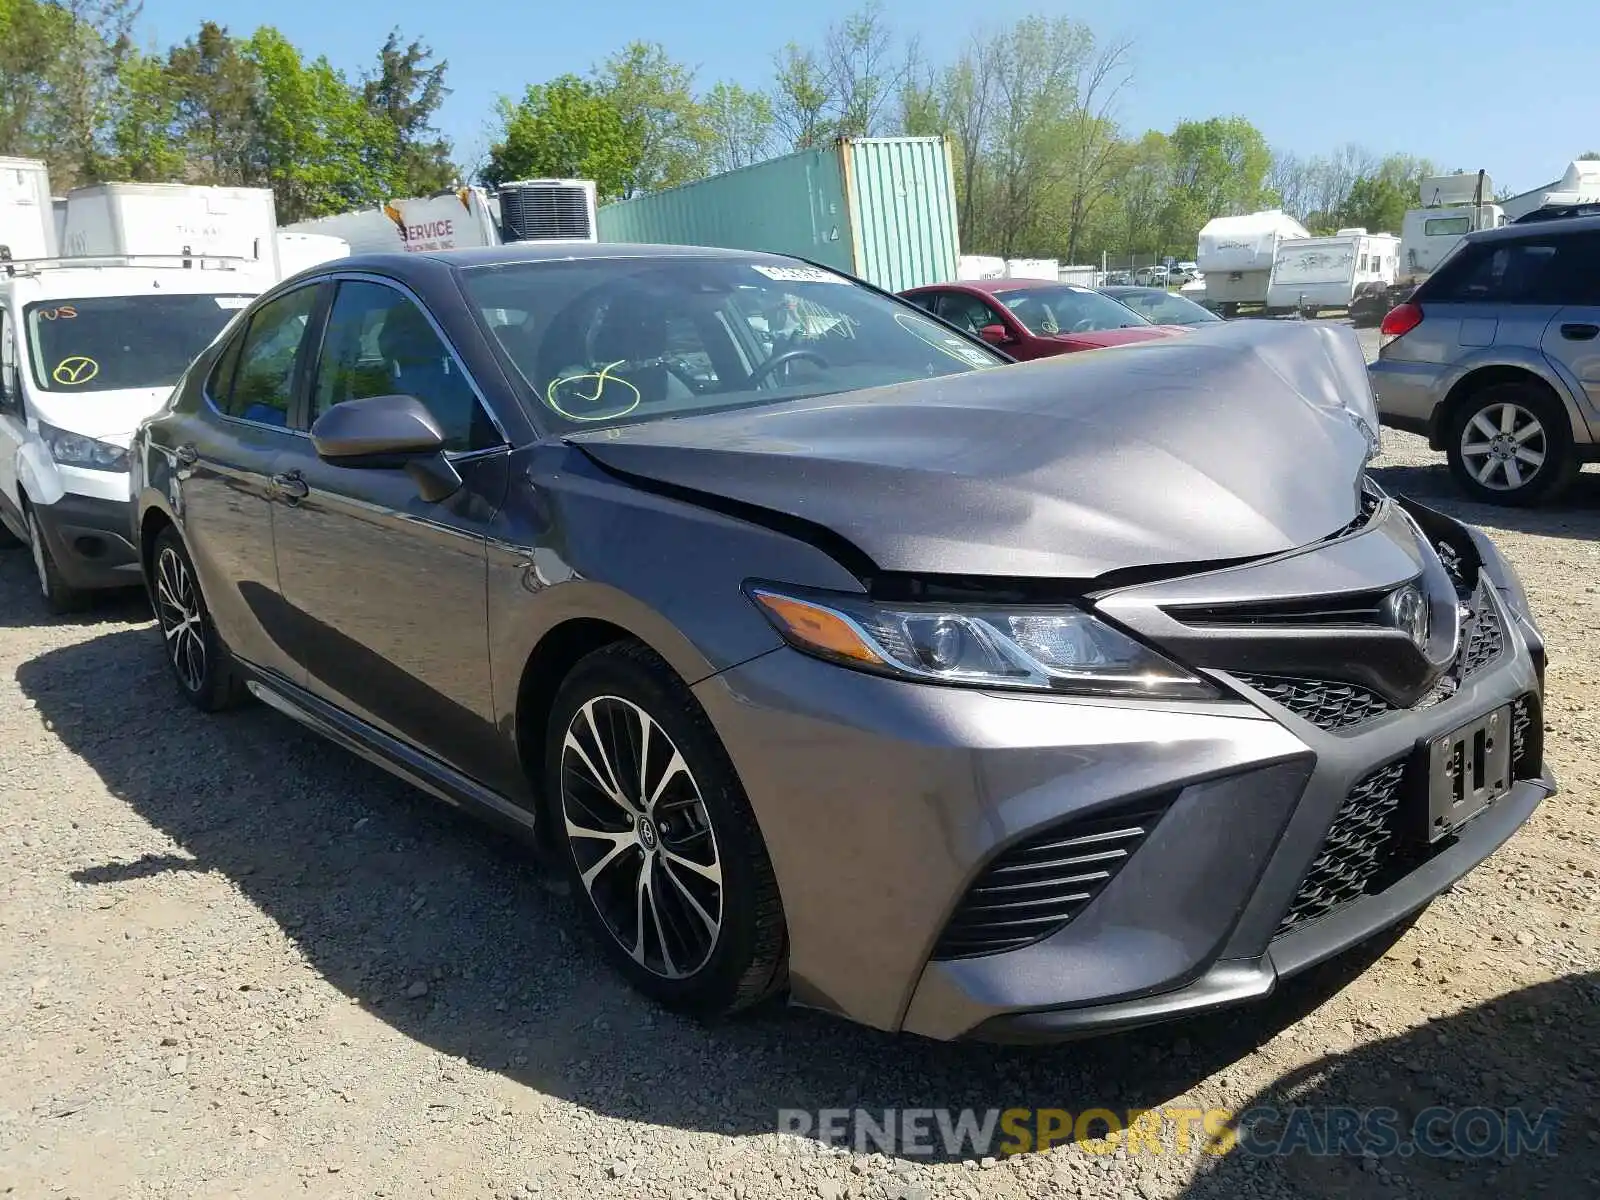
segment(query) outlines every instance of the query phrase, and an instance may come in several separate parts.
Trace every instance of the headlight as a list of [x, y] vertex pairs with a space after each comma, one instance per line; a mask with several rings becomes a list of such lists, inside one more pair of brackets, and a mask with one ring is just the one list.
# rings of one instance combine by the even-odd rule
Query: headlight
[[60, 465], [114, 472], [128, 471], [128, 454], [124, 448], [56, 428], [41, 421], [38, 428], [40, 436], [55, 462]]
[[998, 609], [932, 604], [883, 605], [863, 598], [750, 584], [746, 592], [786, 641], [798, 649], [855, 668], [931, 682], [988, 688], [1009, 688], [1097, 695], [1197, 699], [1216, 698], [1221, 694], [1209, 683], [1087, 613], [1067, 606]]

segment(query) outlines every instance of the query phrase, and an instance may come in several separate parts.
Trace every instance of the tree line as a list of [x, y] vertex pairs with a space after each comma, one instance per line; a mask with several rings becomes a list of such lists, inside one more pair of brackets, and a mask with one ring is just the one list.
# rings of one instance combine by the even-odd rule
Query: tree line
[[952, 61], [930, 62], [915, 36], [892, 27], [876, 0], [824, 30], [814, 43], [782, 46], [763, 88], [700, 80], [698, 71], [656, 43], [633, 41], [590, 68], [530, 85], [521, 96], [501, 99], [495, 136], [482, 162], [460, 163], [435, 126], [448, 68], [425, 43], [393, 31], [354, 78], [297, 47], [270, 25], [243, 37], [211, 21], [167, 50], [141, 49], [135, 41], [138, 0], [0, 0], [0, 153], [45, 158], [57, 188], [111, 179], [272, 187], [281, 221], [349, 210], [472, 181], [565, 175], [595, 179], [602, 201], [639, 195], [847, 136], [947, 135], [951, 141], [962, 247], [968, 252], [1085, 261], [1192, 254], [1198, 230], [1213, 215], [1282, 206], [1319, 232], [1353, 224], [1396, 232], [1423, 176], [1440, 172], [1426, 159], [1405, 155], [1376, 156], [1353, 144], [1311, 159], [1273, 150], [1252, 122], [1238, 115], [1199, 116], [1164, 131], [1127, 129], [1118, 119], [1120, 103], [1133, 85], [1130, 44], [1101, 38], [1087, 23], [1063, 17], [1027, 16], [1006, 29], [974, 35]]

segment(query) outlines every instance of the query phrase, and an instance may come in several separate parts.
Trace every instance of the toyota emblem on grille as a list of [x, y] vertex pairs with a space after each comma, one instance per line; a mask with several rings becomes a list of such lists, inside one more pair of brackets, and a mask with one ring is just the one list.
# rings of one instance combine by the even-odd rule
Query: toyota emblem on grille
[[1385, 621], [1392, 627], [1406, 633], [1419, 649], [1425, 649], [1428, 641], [1430, 619], [1428, 603], [1421, 591], [1415, 585], [1407, 585], [1392, 592], [1386, 599], [1384, 606]]

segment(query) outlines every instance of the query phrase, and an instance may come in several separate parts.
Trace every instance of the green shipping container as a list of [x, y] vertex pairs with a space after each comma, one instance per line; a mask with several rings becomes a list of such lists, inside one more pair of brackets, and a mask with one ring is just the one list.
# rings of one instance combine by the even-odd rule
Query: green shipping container
[[798, 152], [686, 185], [606, 205], [597, 213], [599, 241], [714, 246], [794, 255], [850, 273], [890, 291], [955, 279], [959, 252], [954, 189], [948, 142], [944, 137], [840, 138], [827, 148]]

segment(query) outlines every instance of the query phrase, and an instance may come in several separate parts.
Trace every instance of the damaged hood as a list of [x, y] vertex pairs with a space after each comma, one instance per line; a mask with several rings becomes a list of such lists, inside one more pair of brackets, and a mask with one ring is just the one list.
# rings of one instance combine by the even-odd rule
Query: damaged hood
[[806, 400], [574, 434], [566, 439], [605, 467], [634, 479], [800, 518], [851, 542], [881, 570], [924, 574], [1088, 580], [1115, 570], [1266, 556], [1333, 535], [1357, 516], [1362, 472], [1377, 445], [1376, 414], [1359, 345], [1350, 329], [1297, 322], [1241, 321], [1128, 347]]

